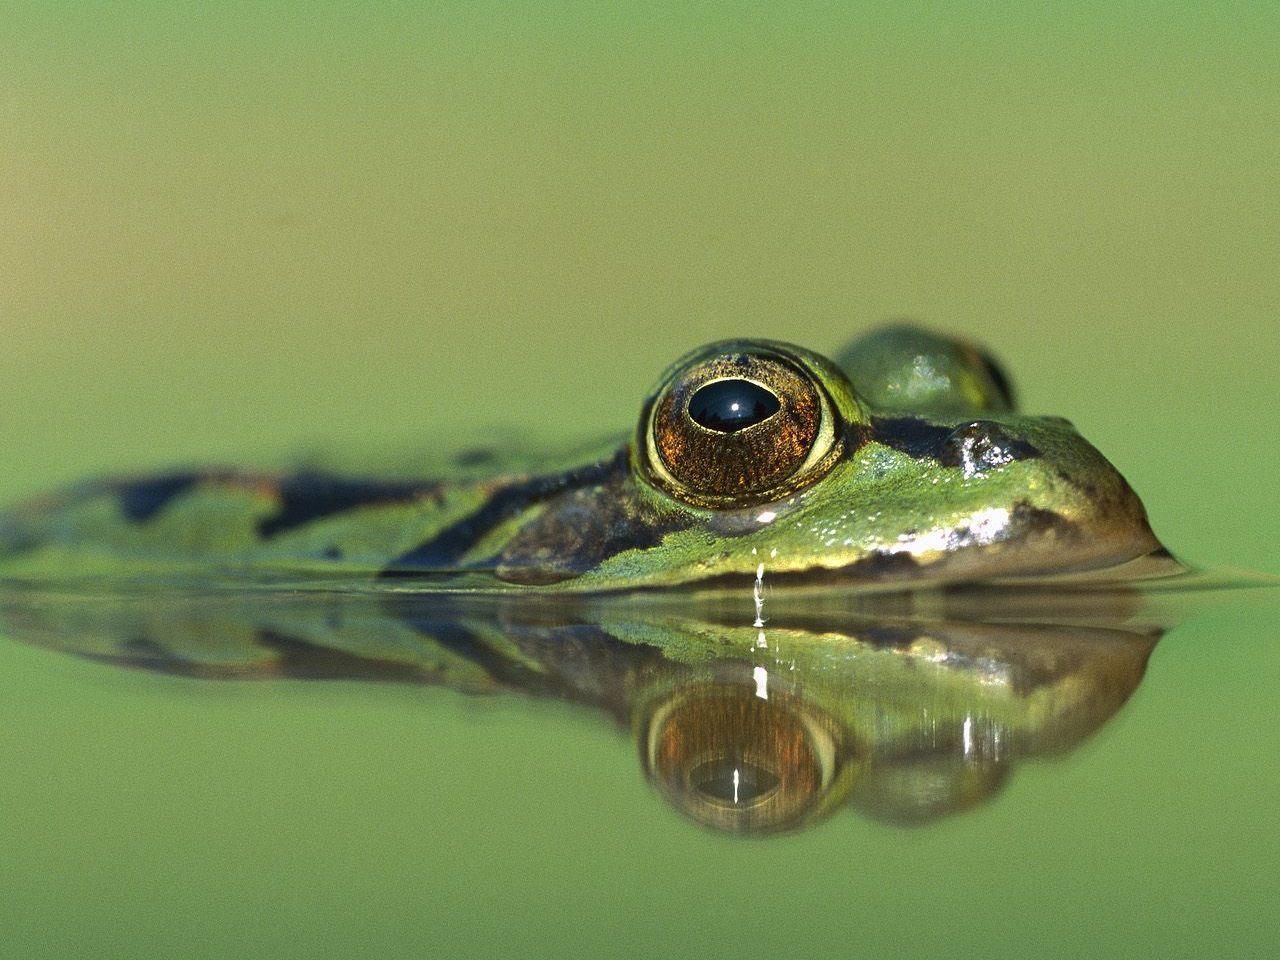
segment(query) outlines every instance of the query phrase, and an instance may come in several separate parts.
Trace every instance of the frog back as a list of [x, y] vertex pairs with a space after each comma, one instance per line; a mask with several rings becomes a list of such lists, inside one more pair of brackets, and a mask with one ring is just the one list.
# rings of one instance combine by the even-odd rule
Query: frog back
[[378, 454], [366, 457], [308, 456], [281, 468], [198, 467], [96, 479], [19, 504], [0, 514], [0, 579], [25, 580], [160, 577], [216, 577], [219, 571], [255, 569], [274, 576], [310, 575], [366, 577], [394, 566], [397, 558], [407, 557], [416, 573], [476, 571], [489, 568], [513, 532], [557, 493], [598, 482], [620, 471], [620, 440], [555, 452], [508, 444], [463, 447], [451, 452], [428, 451]]

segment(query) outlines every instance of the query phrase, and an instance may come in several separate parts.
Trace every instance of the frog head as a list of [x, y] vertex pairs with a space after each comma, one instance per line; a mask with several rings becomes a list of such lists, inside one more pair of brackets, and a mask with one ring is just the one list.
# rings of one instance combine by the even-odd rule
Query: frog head
[[601, 533], [643, 531], [634, 547], [611, 552], [577, 578], [579, 586], [637, 587], [736, 583], [762, 572], [774, 582], [941, 583], [1110, 571], [1139, 560], [1172, 564], [1151, 530], [1142, 504], [1120, 473], [1064, 419], [1015, 413], [1007, 380], [988, 356], [962, 342], [899, 326], [856, 344], [842, 355], [843, 365], [795, 345], [763, 339], [715, 342], [687, 354], [669, 368], [645, 403], [627, 453], [627, 481], [610, 489], [615, 519]]

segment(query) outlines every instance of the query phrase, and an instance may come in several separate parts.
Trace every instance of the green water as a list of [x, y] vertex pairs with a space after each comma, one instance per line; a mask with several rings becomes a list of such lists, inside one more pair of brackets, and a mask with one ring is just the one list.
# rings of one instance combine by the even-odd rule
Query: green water
[[[1065, 706], [1035, 734], [1019, 700], [992, 693], [992, 679], [956, 686], [957, 669], [888, 666], [907, 649], [881, 632], [873, 649], [770, 626], [772, 652], [755, 650], [749, 620], [718, 629], [726, 647], [674, 642], [666, 629], [611, 628], [622, 644], [569, 633], [522, 633], [508, 610], [506, 632], [536, 671], [493, 670], [494, 656], [455, 660], [442, 680], [386, 683], [386, 669], [359, 668], [366, 678], [311, 679], [264, 679], [235, 635], [244, 614], [204, 600], [166, 619], [164, 599], [134, 605], [150, 623], [119, 632], [171, 644], [188, 676], [170, 676], [65, 655], [109, 652], [118, 611], [99, 617], [83, 598], [51, 629], [6, 631], [64, 651], [0, 644], [4, 684], [1, 798], [7, 956], [699, 956], [722, 949], [749, 956], [936, 956], [944, 952], [993, 956], [1267, 956], [1274, 941], [1276, 745], [1272, 698], [1280, 677], [1276, 605], [1237, 595], [1183, 621], [1157, 643], [1140, 684], [1149, 628], [1079, 639], [1083, 627], [978, 640], [983, 657], [1017, 664], [1037, 649], [1095, 692], [1077, 699], [1072, 680], [1059, 686]], [[679, 798], [645, 779], [646, 704], [724, 690], [735, 683], [744, 703], [862, 718], [861, 737], [902, 740], [881, 752], [908, 777], [931, 757], [961, 764], [964, 780], [993, 783], [961, 802], [916, 803], [920, 791], [851, 756], [852, 793], [779, 835], [737, 835], [680, 814]], [[320, 619], [307, 597], [272, 622], [345, 622], [344, 650], [438, 666], [442, 650], [425, 641], [408, 656], [385, 620], [331, 604]], [[750, 661], [774, 671], [766, 700], [750, 688]], [[163, 656], [130, 643], [134, 666], [161, 666]], [[477, 662], [514, 681], [487, 687]], [[949, 644], [947, 628], [933, 625], [928, 644]], [[212, 679], [231, 666], [256, 679]]]
[[[829, 352], [874, 322], [905, 314], [981, 338], [1007, 363], [1028, 411], [1068, 415], [1134, 482], [1166, 544], [1198, 564], [1278, 572], [1274, 362], [1280, 354], [1280, 197], [1273, 135], [1280, 117], [1280, 16], [1273, 4], [1076, 4], [1036, 13], [1020, 5], [598, 4], [25, 4], [0, 8], [0, 500], [10, 501], [89, 474], [185, 462], [278, 459], [280, 452], [466, 440], [509, 424], [538, 440], [630, 429], [651, 380], [685, 349], [719, 336], [770, 335]], [[1280, 676], [1275, 603], [1224, 596], [1182, 609], [1126, 705], [1074, 750], [1021, 763], [991, 800], [917, 828], [888, 825], [846, 808], [807, 829], [757, 840], [714, 835], [677, 814], [642, 775], [631, 730], [603, 711], [550, 698], [355, 681], [209, 680], [122, 669], [0, 637], [0, 956], [40, 957], [661, 956], [1270, 956], [1276, 940], [1276, 699]]]

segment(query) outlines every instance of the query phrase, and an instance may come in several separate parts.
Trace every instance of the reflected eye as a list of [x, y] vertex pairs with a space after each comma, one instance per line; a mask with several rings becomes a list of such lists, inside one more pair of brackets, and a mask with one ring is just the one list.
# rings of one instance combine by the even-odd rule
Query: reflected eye
[[684, 360], [668, 377], [641, 421], [644, 466], [652, 479], [676, 497], [706, 508], [745, 506], [780, 498], [818, 478], [838, 459], [841, 445], [832, 403], [814, 373], [802, 361], [768, 345], [725, 344], [720, 351], [713, 347]]
[[708, 827], [733, 832], [760, 833], [796, 826], [816, 810], [831, 787], [842, 763], [833, 724], [798, 704], [792, 706], [775, 697], [767, 701], [755, 696], [754, 688], [719, 684], [693, 684], [682, 689], [648, 716], [641, 738], [646, 772], [665, 797], [682, 812]]

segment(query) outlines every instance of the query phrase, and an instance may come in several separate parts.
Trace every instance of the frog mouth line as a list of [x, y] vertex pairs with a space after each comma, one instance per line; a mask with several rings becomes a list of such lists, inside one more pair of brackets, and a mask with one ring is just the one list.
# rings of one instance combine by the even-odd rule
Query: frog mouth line
[[[1147, 553], [1109, 563], [1086, 565], [1059, 571], [1007, 572], [984, 576], [952, 577], [937, 569], [946, 563], [921, 564], [909, 553], [879, 553], [839, 567], [779, 571], [766, 574], [764, 581], [770, 589], [847, 587], [858, 592], [909, 592], [923, 588], [1006, 587], [1066, 587], [1088, 590], [1170, 579], [1196, 573], [1195, 568], [1185, 564], [1164, 547], [1158, 547]], [[669, 592], [738, 589], [753, 582], [753, 575], [745, 572], [717, 574], [677, 584], [632, 587], [633, 592]]]

